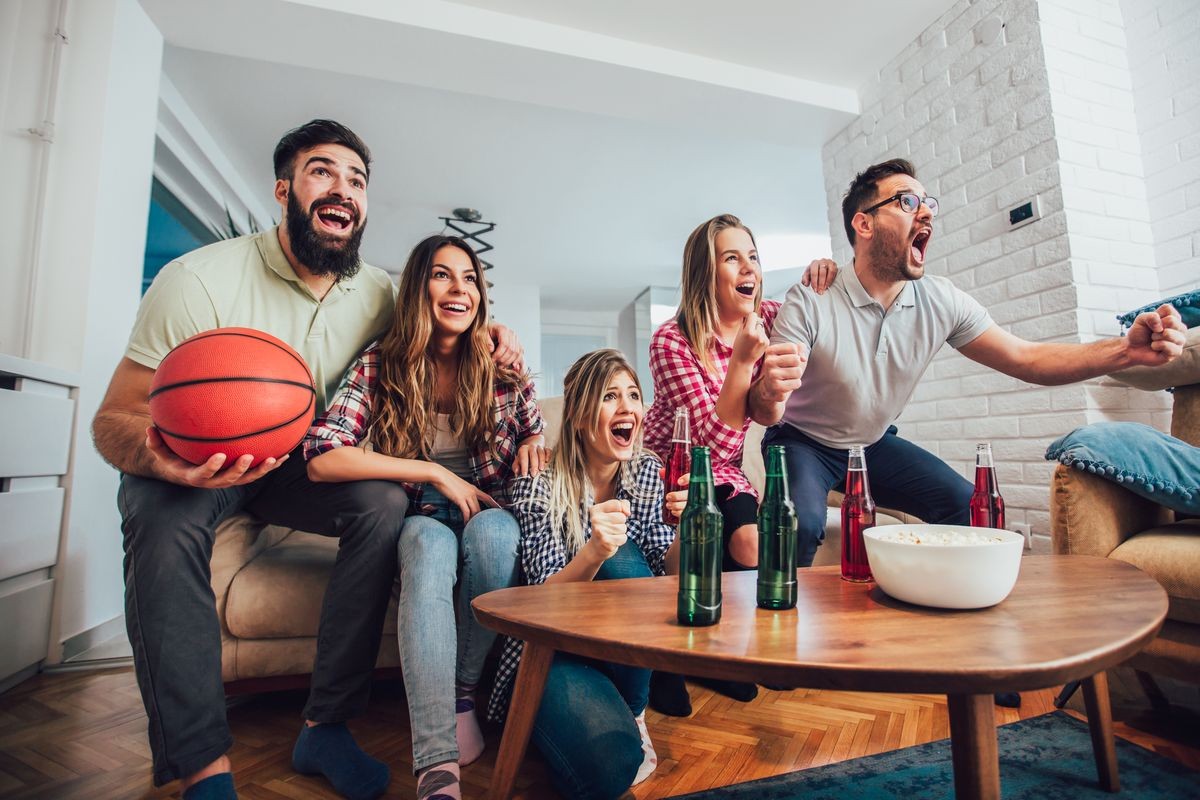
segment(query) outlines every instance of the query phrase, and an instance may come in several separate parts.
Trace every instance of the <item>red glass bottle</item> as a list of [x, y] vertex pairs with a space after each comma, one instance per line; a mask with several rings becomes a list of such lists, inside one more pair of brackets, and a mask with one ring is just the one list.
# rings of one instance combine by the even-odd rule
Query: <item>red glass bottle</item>
[[[680, 489], [678, 479], [689, 471], [691, 455], [689, 418], [686, 408], [677, 408], [674, 416], [671, 448], [666, 469], [665, 491], [669, 493]], [[664, 507], [664, 522], [676, 526], [680, 521], [678, 517], [672, 514]]]
[[844, 498], [841, 507], [842, 554], [841, 563], [841, 578], [853, 582], [867, 582], [872, 580], [863, 534], [864, 529], [875, 526], [875, 504], [871, 495], [866, 466], [864, 446], [858, 445], [850, 447]]
[[974, 489], [970, 502], [970, 524], [974, 527], [1005, 529], [1005, 511], [1004, 502], [999, 490], [995, 470], [990, 443], [981, 443], [977, 445]]

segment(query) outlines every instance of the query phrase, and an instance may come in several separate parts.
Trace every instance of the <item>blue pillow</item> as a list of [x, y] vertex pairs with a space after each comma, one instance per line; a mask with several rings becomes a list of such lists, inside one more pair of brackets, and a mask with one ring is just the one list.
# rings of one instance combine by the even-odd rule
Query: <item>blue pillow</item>
[[1144, 424], [1125, 422], [1104, 422], [1079, 428], [1053, 442], [1046, 451], [1046, 460], [1055, 460], [1123, 485], [1129, 490], [1158, 504], [1187, 514], [1200, 514], [1200, 450]]
[[1185, 327], [1192, 328], [1200, 325], [1200, 289], [1191, 292], [1164, 299], [1120, 315], [1116, 317], [1123, 329], [1129, 328], [1139, 314], [1157, 309], [1161, 304], [1171, 303], [1179, 312]]

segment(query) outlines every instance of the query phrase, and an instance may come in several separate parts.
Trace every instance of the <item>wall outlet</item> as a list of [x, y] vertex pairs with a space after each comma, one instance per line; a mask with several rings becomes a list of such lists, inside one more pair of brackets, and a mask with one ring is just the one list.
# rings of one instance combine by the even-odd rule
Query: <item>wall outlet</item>
[[1010, 208], [1007, 212], [1008, 229], [1014, 229], [1021, 227], [1041, 218], [1040, 197], [1036, 196]]
[[1014, 523], [1008, 523], [1008, 530], [1022, 534], [1025, 539], [1025, 550], [1032, 550], [1032, 536], [1030, 526], [1026, 523]]

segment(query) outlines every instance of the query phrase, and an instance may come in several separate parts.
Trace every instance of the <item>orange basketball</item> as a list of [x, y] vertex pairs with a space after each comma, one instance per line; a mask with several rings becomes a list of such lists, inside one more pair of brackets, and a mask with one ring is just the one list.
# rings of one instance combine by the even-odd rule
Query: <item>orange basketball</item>
[[230, 327], [206, 331], [185, 340], [168, 353], [155, 372], [149, 397], [150, 414], [157, 429], [171, 450], [190, 463], [201, 464], [216, 453], [225, 453], [229, 464], [244, 454], [254, 455], [254, 465], [269, 457], [278, 458], [290, 452], [302, 439], [314, 415], [316, 395], [312, 377], [305, 360], [285, 342], [255, 329]]

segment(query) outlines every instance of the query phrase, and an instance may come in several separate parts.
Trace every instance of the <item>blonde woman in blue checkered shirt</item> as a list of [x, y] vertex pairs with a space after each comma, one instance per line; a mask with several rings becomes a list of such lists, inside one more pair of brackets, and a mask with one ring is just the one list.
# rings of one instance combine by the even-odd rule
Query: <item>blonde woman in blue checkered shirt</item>
[[[571, 367], [564, 381], [563, 429], [547, 469], [537, 475], [517, 478], [511, 487], [512, 511], [521, 526], [521, 563], [530, 584], [662, 576], [675, 558], [673, 529], [662, 522], [664, 499], [660, 460], [640, 447], [644, 406], [636, 373], [621, 353], [610, 349], [586, 354]], [[649, 691], [649, 671], [560, 653], [552, 663], [532, 738], [547, 760], [556, 787], [567, 798], [616, 798], [651, 774], [658, 762], [643, 719]], [[496, 720], [505, 716], [521, 651], [521, 643], [510, 640], [506, 644], [488, 714]], [[683, 502], [685, 491], [672, 493], [672, 505]]]

